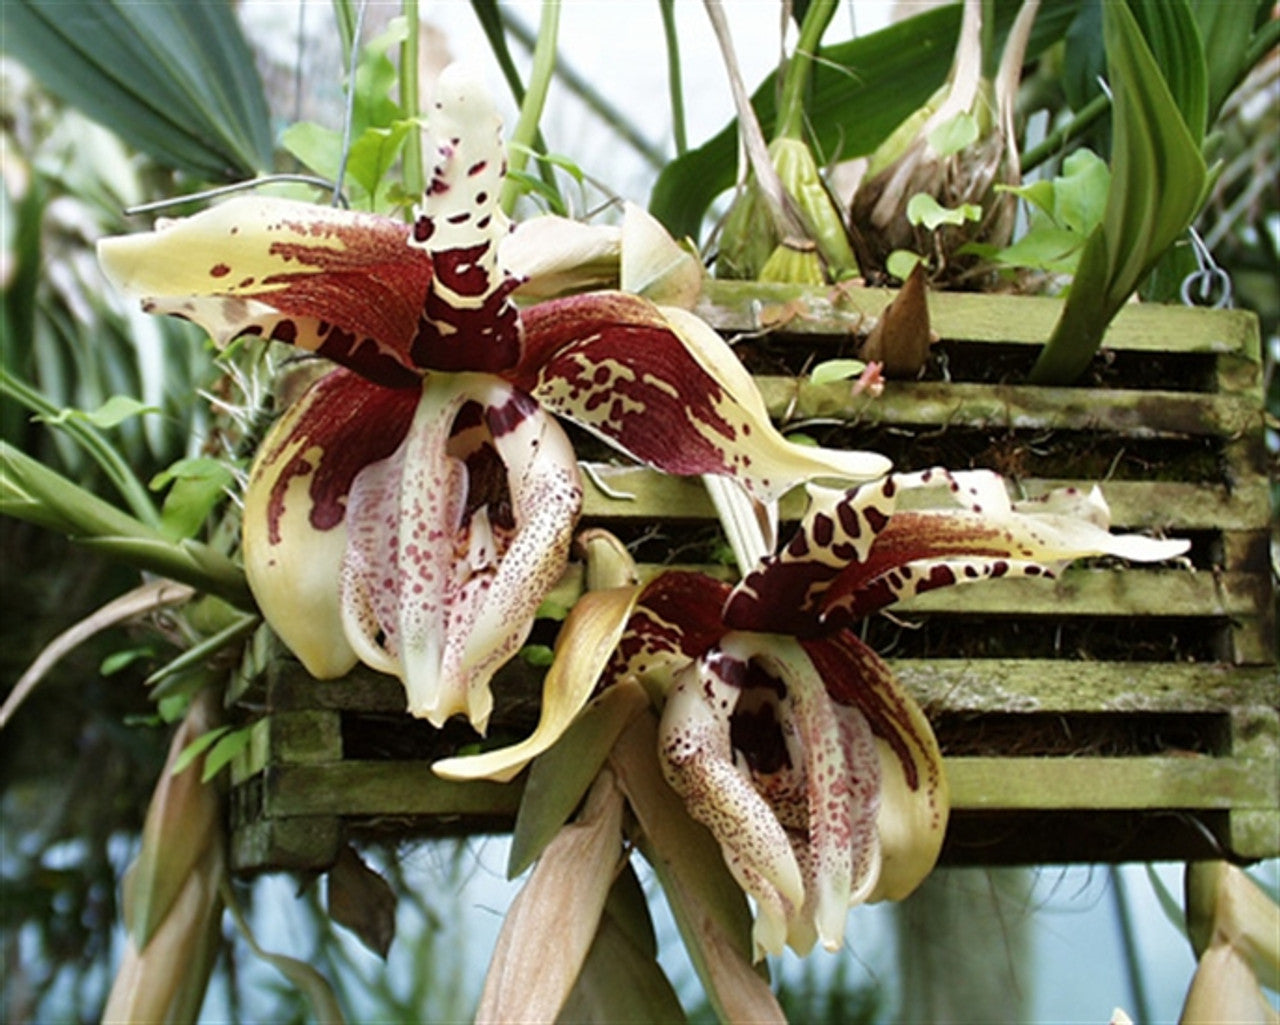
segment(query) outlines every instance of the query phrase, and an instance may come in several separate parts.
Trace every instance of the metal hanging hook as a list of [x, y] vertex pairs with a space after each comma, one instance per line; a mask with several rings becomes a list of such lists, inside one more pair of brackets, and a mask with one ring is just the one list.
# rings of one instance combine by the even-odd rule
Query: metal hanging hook
[[1186, 276], [1181, 284], [1180, 295], [1184, 305], [1217, 308], [1230, 308], [1233, 304], [1233, 288], [1230, 275], [1215, 262], [1210, 251], [1194, 227], [1188, 229], [1198, 268]]

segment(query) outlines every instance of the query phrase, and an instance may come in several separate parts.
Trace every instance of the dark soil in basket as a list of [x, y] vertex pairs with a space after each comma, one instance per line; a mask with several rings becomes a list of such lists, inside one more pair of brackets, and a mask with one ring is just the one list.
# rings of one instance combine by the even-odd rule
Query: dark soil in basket
[[[1214, 391], [1215, 356], [1204, 354], [1103, 351], [1095, 356], [1087, 371], [1068, 387], [1079, 388], [1112, 388], [1193, 392]], [[930, 357], [918, 378], [922, 380], [1002, 384], [1025, 384], [1041, 349], [1037, 346], [942, 340], [931, 348]], [[732, 346], [742, 362], [755, 375], [800, 375], [809, 372], [815, 364], [834, 358], [858, 358], [862, 337], [775, 333], [738, 339]]]

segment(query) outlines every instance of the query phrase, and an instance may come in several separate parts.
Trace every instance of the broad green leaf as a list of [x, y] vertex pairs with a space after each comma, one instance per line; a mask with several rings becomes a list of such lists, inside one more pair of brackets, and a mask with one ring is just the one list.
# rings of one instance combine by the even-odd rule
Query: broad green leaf
[[1054, 220], [1060, 227], [1082, 234], [1090, 233], [1100, 222], [1105, 211], [1110, 183], [1110, 171], [1105, 162], [1090, 150], [1082, 148], [1073, 152], [1063, 162], [1063, 173], [1053, 180], [1053, 202], [1051, 210]]
[[[872, 153], [906, 117], [925, 103], [945, 79], [950, 68], [960, 21], [960, 5], [948, 4], [848, 42], [822, 48], [814, 66], [811, 100], [806, 108], [815, 150], [824, 162]], [[715, 197], [733, 185], [737, 175], [738, 142], [735, 121], [701, 146], [670, 163], [657, 178], [648, 208], [677, 237], [699, 238], [704, 214]], [[1025, 59], [1031, 61], [1047, 47], [1061, 39], [1079, 7], [1077, 0], [1042, 5], [1035, 23]], [[767, 138], [772, 136], [776, 114], [776, 78], [770, 74], [751, 98]], [[996, 45], [1001, 44], [1019, 9], [1021, 0], [994, 0]]]
[[281, 135], [281, 146], [305, 167], [319, 176], [329, 180], [335, 179], [342, 159], [342, 132], [312, 122], [300, 121], [290, 124]]
[[1161, 70], [1170, 95], [1197, 145], [1202, 142], [1207, 124], [1208, 100], [1208, 74], [1206, 66], [1206, 54], [1200, 32], [1187, 0], [1128, 0], [1128, 6], [1140, 29], [1157, 67]]
[[609, 688], [587, 705], [577, 719], [551, 748], [535, 759], [531, 765], [514, 828], [507, 869], [509, 878], [515, 878], [532, 864], [576, 808], [597, 776], [621, 730], [647, 702], [644, 692], [635, 683], [625, 683]]
[[47, 89], [166, 165], [213, 180], [249, 177], [272, 168], [272, 146], [268, 108], [252, 55], [227, 0], [192, 3], [134, 3], [127, 0], [16, 0], [6, 3], [0, 45], [29, 68]]
[[1046, 226], [1029, 231], [1016, 242], [989, 255], [991, 259], [1004, 266], [1033, 268], [1052, 273], [1073, 273], [1088, 236], [1069, 230]]
[[1272, 5], [1271, 0], [1237, 0], [1225, 3], [1220, 0], [1191, 0], [1191, 11], [1199, 29], [1206, 59], [1209, 123], [1213, 123], [1226, 98], [1249, 70], [1248, 55], [1255, 28], [1268, 19]]

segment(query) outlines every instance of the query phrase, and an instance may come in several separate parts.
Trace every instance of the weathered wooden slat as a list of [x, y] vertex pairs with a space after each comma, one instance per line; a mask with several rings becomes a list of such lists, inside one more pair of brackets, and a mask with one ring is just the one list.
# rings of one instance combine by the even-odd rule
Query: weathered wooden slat
[[387, 816], [476, 817], [502, 818], [514, 816], [522, 790], [520, 785], [499, 784], [486, 781], [459, 783], [444, 780], [432, 772], [428, 761], [354, 761], [350, 760], [327, 764], [274, 766], [266, 776], [264, 806], [268, 814], [279, 816]]
[[888, 660], [904, 685], [932, 712], [987, 713], [1144, 713], [1227, 714], [1233, 709], [1267, 707], [1278, 698], [1275, 666], [1234, 667], [1218, 663], [1170, 663], [1059, 661], [1042, 659], [892, 659]]
[[1153, 390], [1110, 389], [1104, 393], [1087, 389], [980, 384], [957, 382], [889, 382], [880, 396], [851, 396], [851, 386], [846, 383], [813, 384], [808, 378], [759, 376], [755, 379], [772, 418], [784, 421], [826, 419], [852, 425], [972, 426], [1000, 430], [1037, 430], [1101, 431], [1131, 438], [1227, 437], [1244, 431], [1257, 424], [1260, 412], [1250, 396], [1213, 395]]
[[[869, 318], [878, 317], [897, 291], [877, 288], [814, 291], [803, 287], [742, 282], [709, 281], [696, 312], [719, 330], [730, 332], [754, 332], [774, 328], [801, 335], [849, 335], [866, 332]], [[1116, 351], [1176, 352], [1186, 354], [1238, 355], [1260, 363], [1260, 344], [1256, 317], [1249, 312], [1138, 304], [1124, 307], [1109, 327], [1103, 346]], [[1040, 346], [1056, 324], [1062, 305], [1061, 299], [1023, 296], [1009, 297], [961, 293], [930, 293], [929, 301], [932, 326], [942, 338]]]
[[[904, 684], [924, 706], [935, 712], [1070, 713], [1229, 713], [1234, 710], [1266, 708], [1275, 704], [1280, 687], [1274, 665], [1237, 667], [1221, 663], [1138, 662], [1031, 659], [891, 658], [886, 659]], [[361, 715], [395, 716], [405, 714], [404, 688], [396, 678], [360, 668], [339, 681], [314, 681], [298, 663], [290, 662], [280, 669], [271, 693], [275, 704], [289, 706], [306, 701], [313, 709], [343, 711]], [[266, 763], [246, 754], [246, 776], [260, 770]]]
[[[1188, 809], [1206, 810], [1273, 809], [1280, 803], [1280, 785], [1272, 761], [1191, 755], [1138, 757], [948, 757], [945, 762], [954, 810]], [[334, 764], [273, 767], [267, 776], [265, 806], [270, 815], [281, 818], [316, 816], [468, 817], [502, 819], [516, 814], [523, 784], [459, 783], [439, 779], [426, 763], [348, 761]]]
[[[1266, 586], [1256, 574], [1200, 572], [1158, 568], [1118, 569], [1070, 567], [1058, 578], [1003, 578], [926, 592], [894, 606], [894, 614], [945, 613], [953, 615], [1092, 616], [1187, 616], [1219, 619], [1258, 616], [1259, 588]], [[736, 579], [736, 572], [729, 566], [702, 564], [659, 565], [644, 563], [637, 565], [638, 579], [647, 582], [668, 569], [696, 570], [721, 579]], [[572, 602], [583, 590], [581, 566], [571, 566], [553, 595], [560, 604]]]
[[1061, 758], [967, 757], [946, 760], [954, 809], [1016, 810], [1212, 809], [1269, 809], [1280, 805], [1280, 785], [1274, 772], [1275, 764], [1191, 755], [1184, 757], [1111, 758], [1099, 757]]
[[[1111, 509], [1113, 526], [1122, 529], [1214, 530], [1256, 531], [1265, 527], [1271, 507], [1267, 485], [1260, 480], [1243, 487], [1165, 481], [1109, 481], [1098, 484]], [[667, 476], [643, 467], [594, 464], [585, 475], [584, 516], [593, 520], [635, 520], [647, 523], [662, 519], [674, 522], [713, 521], [716, 513], [700, 480]], [[1021, 496], [1034, 497], [1056, 487], [1092, 488], [1096, 482], [1077, 479], [1024, 478], [1016, 482]], [[805, 499], [802, 491], [795, 491], [784, 499], [780, 513], [785, 521], [796, 521], [803, 512]], [[902, 508], [915, 508], [923, 500], [909, 491], [902, 496]]]

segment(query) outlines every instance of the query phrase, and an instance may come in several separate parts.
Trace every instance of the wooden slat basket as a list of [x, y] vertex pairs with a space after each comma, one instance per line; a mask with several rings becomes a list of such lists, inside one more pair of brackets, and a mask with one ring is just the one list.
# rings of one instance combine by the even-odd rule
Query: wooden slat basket
[[[1243, 312], [1134, 305], [1117, 316], [1088, 382], [1068, 388], [1020, 384], [1061, 309], [1054, 299], [957, 294], [930, 296], [932, 322], [941, 339], [921, 380], [889, 383], [881, 396], [855, 395], [849, 383], [813, 385], [806, 370], [819, 361], [851, 355], [893, 293], [875, 289], [831, 292], [713, 283], [697, 312], [735, 342], [778, 422], [826, 444], [881, 450], [903, 471], [934, 465], [995, 468], [1028, 497], [1056, 486], [1100, 483], [1116, 528], [1192, 539], [1185, 566], [1141, 567], [1103, 561], [1073, 567], [1057, 581], [1015, 579], [932, 592], [867, 624], [867, 639], [891, 662], [931, 717], [946, 757], [954, 805], [943, 861], [976, 864], [1143, 860], [1223, 856], [1241, 860], [1280, 855], [1280, 689], [1277, 679], [1272, 517], [1263, 431], [1260, 344], [1256, 319]], [[477, 739], [463, 728], [437, 731], [406, 717], [399, 683], [361, 670], [343, 681], [314, 682], [294, 662], [281, 658], [235, 694], [235, 714], [254, 721], [254, 741], [234, 769], [233, 864], [240, 871], [327, 868], [351, 836], [403, 837], [500, 831], [510, 827], [522, 784], [448, 784], [432, 775], [429, 763]], [[604, 525], [632, 544], [641, 560], [706, 561], [715, 535], [714, 511], [701, 483], [602, 462], [609, 456], [584, 437], [580, 455], [590, 464], [583, 524]], [[503, 686], [532, 696], [505, 710], [493, 729], [526, 733], [536, 718], [536, 680], [517, 662]], [[784, 519], [800, 514], [798, 501], [783, 505]]]

